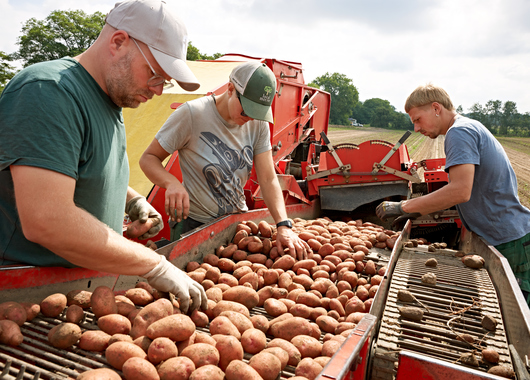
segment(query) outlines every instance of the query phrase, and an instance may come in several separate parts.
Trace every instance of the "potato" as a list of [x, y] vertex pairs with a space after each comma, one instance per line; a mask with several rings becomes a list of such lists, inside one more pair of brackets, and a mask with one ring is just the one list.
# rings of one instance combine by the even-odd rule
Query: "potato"
[[194, 344], [195, 344], [195, 338], [197, 334], [196, 330], [190, 337], [185, 340], [180, 342], [176, 342], [176, 346], [178, 350], [179, 354], [186, 348], [191, 345]]
[[[223, 294], [223, 299], [228, 301], [237, 302], [245, 306], [250, 310], [259, 304], [259, 297], [257, 293], [254, 289], [239, 285], [226, 290]], [[251, 275], [255, 275], [257, 281], [257, 276], [254, 272], [248, 275]], [[240, 281], [245, 278], [247, 275], [242, 277]], [[256, 286], [257, 289], [257, 283]]]
[[103, 331], [110, 335], [119, 334], [129, 334], [131, 327], [131, 323], [129, 319], [119, 314], [111, 314], [100, 317], [97, 322], [99, 328]]
[[480, 269], [483, 267], [485, 262], [483, 257], [482, 257], [478, 255], [465, 255], [467, 256], [462, 257], [461, 261], [468, 267], [475, 269]]
[[325, 332], [330, 333], [335, 333], [336, 328], [339, 324], [339, 322], [333, 318], [326, 315], [323, 315], [316, 318], [316, 322], [320, 329]]
[[122, 369], [124, 376], [127, 380], [160, 380], [157, 370], [153, 364], [146, 360], [142, 358], [136, 357], [132, 357], [123, 364]]
[[281, 371], [281, 360], [271, 353], [263, 352], [265, 353], [259, 353], [251, 357], [249, 361], [249, 365], [256, 370], [263, 379], [264, 380], [275, 380], [279, 375]]
[[[131, 342], [140, 348], [146, 353], [148, 352], [148, 349], [150, 345], [152, 342], [152, 340], [145, 336], [142, 336]], [[120, 341], [125, 342], [129, 342], [130, 344], [130, 341], [126, 340], [117, 340]], [[110, 346], [110, 341], [109, 344]]]
[[229, 335], [213, 335], [212, 337], [216, 342], [215, 346], [219, 353], [220, 358], [218, 366], [225, 372], [227, 365], [233, 360], [243, 360], [244, 354], [243, 346], [236, 337]]
[[26, 313], [26, 321], [30, 321], [34, 319], [40, 312], [40, 305], [36, 303], [26, 302], [20, 302], [19, 304], [25, 309]]
[[[124, 341], [132, 343], [134, 342], [131, 336], [130, 335], [122, 334], [115, 334], [111, 336], [108, 342], [108, 345], [120, 341]], [[149, 340], [149, 345], [151, 341], [151, 340], [147, 338], [145, 339]]]
[[269, 328], [269, 321], [265, 316], [261, 315], [255, 315], [250, 318], [250, 319], [253, 325], [253, 327], [264, 332], [266, 334]]
[[131, 300], [135, 305], [140, 306], [144, 306], [154, 301], [154, 296], [145, 289], [141, 288], [130, 288], [132, 289], [128, 289], [125, 293], [125, 296]]
[[67, 307], [65, 318], [66, 316], [66, 321], [71, 323], [78, 324], [82, 322], [84, 318], [85, 315], [83, 309], [79, 306], [74, 304]]
[[298, 335], [311, 335], [312, 330], [313, 330], [310, 324], [306, 319], [298, 317], [293, 317], [284, 321], [276, 323], [270, 327], [272, 335], [276, 338], [281, 338], [290, 341], [292, 340], [292, 338]]
[[160, 377], [160, 380], [188, 380], [190, 376], [196, 368], [192, 360], [186, 357], [179, 356], [181, 357], [176, 357], [170, 358], [162, 363], [158, 368], [158, 373]]
[[243, 380], [241, 379], [250, 380], [263, 380], [259, 373], [252, 367], [244, 362], [240, 360], [233, 360], [227, 367], [225, 372], [226, 380]]
[[105, 368], [98, 368], [100, 369], [95, 369], [84, 372], [80, 374], [77, 378], [79, 380], [103, 380], [101, 379], [110, 380], [121, 380], [121, 376], [116, 372], [111, 369]]
[[189, 380], [224, 380], [225, 376], [224, 372], [219, 368], [213, 365], [206, 365], [196, 369], [189, 378]]
[[217, 366], [220, 359], [220, 355], [218, 350], [213, 346], [209, 344], [203, 343], [196, 343], [185, 348], [180, 354], [180, 356], [187, 357], [193, 361], [194, 365], [198, 368], [205, 365], [213, 365]]
[[299, 335], [294, 337], [290, 342], [297, 348], [300, 353], [302, 358], [309, 357], [314, 358], [321, 355], [322, 349], [322, 344], [315, 338], [310, 336], [304, 335]]
[[279, 347], [272, 347], [262, 350], [263, 353], [270, 353], [277, 357], [280, 361], [281, 365], [281, 370], [283, 371], [287, 365], [289, 360], [289, 354], [283, 349]]
[[288, 310], [287, 306], [285, 304], [274, 298], [270, 298], [266, 300], [265, 301], [263, 305], [263, 306], [267, 313], [273, 317], [276, 317], [281, 315], [287, 312]]
[[301, 360], [296, 368], [295, 373], [296, 376], [301, 376], [305, 377], [310, 380], [314, 380], [323, 369], [323, 367], [312, 359], [308, 357]]
[[125, 362], [129, 359], [133, 357], [138, 357], [143, 359], [147, 359], [147, 355], [145, 351], [134, 343], [126, 342], [116, 342], [111, 345], [106, 349], [105, 353], [105, 357], [108, 363], [113, 367], [121, 371]]
[[173, 306], [170, 301], [164, 298], [162, 298], [150, 304], [141, 309], [133, 320], [132, 326], [130, 330], [130, 334], [133, 339], [146, 335], [148, 327], [153, 323], [163, 318], [173, 315]]
[[499, 362], [500, 358], [500, 356], [498, 352], [493, 349], [483, 349], [482, 352], [482, 358], [486, 361], [490, 363], [494, 363], [495, 364]]
[[273, 339], [268, 343], [267, 348], [277, 347], [281, 348], [288, 353], [289, 356], [288, 365], [297, 366], [301, 359], [301, 355], [298, 349], [290, 342], [283, 339], [275, 338], [277, 339]]
[[311, 307], [320, 307], [321, 305], [321, 301], [319, 297], [313, 293], [307, 292], [302, 292], [296, 297], [295, 301], [296, 303], [305, 305]]
[[101, 352], [105, 350], [109, 346], [110, 342], [111, 336], [103, 331], [97, 330], [88, 330], [83, 332], [80, 338], [77, 346], [81, 349], [89, 351]]
[[399, 311], [402, 317], [402, 318], [418, 322], [422, 320], [423, 316], [423, 310], [419, 308], [415, 307], [399, 307]]
[[146, 336], [151, 339], [155, 339], [159, 337], [166, 337], [176, 342], [187, 340], [195, 331], [195, 325], [189, 316], [181, 314], [174, 314], [153, 322], [147, 329]]
[[436, 282], [437, 278], [435, 274], [430, 272], [424, 274], [421, 279], [422, 283], [429, 285], [436, 285]]
[[231, 322], [238, 330], [242, 335], [244, 331], [245, 331], [254, 327], [252, 322], [249, 318], [242, 314], [237, 312], [231, 311], [224, 311], [218, 316], [224, 316], [228, 318]]
[[8, 301], [0, 304], [0, 320], [9, 320], [14, 321], [17, 325], [22, 326], [27, 319], [27, 313], [25, 308], [20, 304], [16, 302], [12, 301]]
[[267, 339], [265, 334], [263, 331], [253, 328], [248, 330], [247, 330], [242, 334], [241, 339], [241, 343], [244, 351], [251, 354], [255, 354], [261, 351], [267, 347]]
[[153, 340], [148, 349], [147, 354], [148, 360], [152, 363], [156, 365], [170, 358], [178, 356], [178, 351], [177, 347], [173, 341], [168, 338], [160, 337]]
[[497, 323], [498, 323], [496, 319], [490, 315], [484, 315], [481, 321], [481, 323], [482, 327], [489, 331], [495, 331]]
[[294, 265], [296, 261], [294, 258], [289, 255], [284, 255], [276, 260], [273, 264], [272, 267], [274, 269], [282, 269], [285, 271], [290, 270]]
[[233, 311], [238, 312], [248, 317], [250, 317], [249, 309], [245, 306], [239, 303], [231, 301], [223, 300], [222, 300], [215, 305], [212, 311], [213, 316], [214, 318], [218, 316], [224, 311]]
[[342, 342], [332, 339], [322, 344], [321, 355], [331, 358], [338, 350], [342, 344]]
[[56, 293], [51, 295], [47, 297], [40, 303], [41, 313], [47, 317], [51, 317], [53, 318], [57, 317], [62, 313], [66, 306], [67, 302], [66, 296], [60, 293]]
[[62, 323], [54, 327], [49, 331], [48, 336], [48, 340], [51, 345], [56, 348], [65, 349], [70, 347], [77, 343], [82, 335], [81, 328], [77, 325], [72, 323], [66, 322], [67, 323]]
[[91, 305], [92, 311], [95, 315], [96, 318], [106, 315], [111, 314], [117, 314], [118, 311], [113, 290], [106, 286], [99, 286], [93, 291], [91, 298]]
[[231, 335], [239, 339], [241, 338], [241, 334], [237, 328], [227, 317], [223, 316], [218, 316], [210, 322], [210, 331], [212, 335], [218, 334], [227, 335]]
[[490, 368], [487, 372], [491, 374], [507, 378], [514, 378], [515, 374], [513, 370], [509, 367], [504, 365], [498, 365]]
[[20, 327], [15, 321], [7, 320], [0, 320], [0, 343], [12, 346], [19, 346], [23, 341], [23, 336], [21, 332]]
[[83, 290], [72, 290], [66, 294], [67, 300], [67, 306], [73, 305], [77, 305], [83, 308], [83, 309], [87, 309], [91, 307], [91, 300], [92, 292], [87, 291]]
[[205, 327], [207, 326], [209, 322], [209, 318], [208, 317], [205, 313], [200, 311], [196, 309], [191, 313], [190, 317], [197, 328], [198, 327]]

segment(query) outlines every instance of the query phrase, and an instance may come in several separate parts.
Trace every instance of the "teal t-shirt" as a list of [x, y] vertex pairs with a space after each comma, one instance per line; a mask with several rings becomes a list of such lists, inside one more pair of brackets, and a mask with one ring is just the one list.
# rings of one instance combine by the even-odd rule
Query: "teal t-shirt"
[[40, 266], [73, 266], [72, 264], [43, 247], [25, 239], [16, 209], [12, 179], [9, 167], [13, 165], [24, 165], [52, 170], [74, 178], [76, 182], [74, 200], [76, 204], [116, 231], [121, 234], [129, 175], [129, 169], [126, 151], [126, 137], [121, 107], [116, 106], [87, 71], [75, 60], [70, 57], [36, 64], [21, 71], [7, 85], [0, 98], [0, 264], [23, 263]]

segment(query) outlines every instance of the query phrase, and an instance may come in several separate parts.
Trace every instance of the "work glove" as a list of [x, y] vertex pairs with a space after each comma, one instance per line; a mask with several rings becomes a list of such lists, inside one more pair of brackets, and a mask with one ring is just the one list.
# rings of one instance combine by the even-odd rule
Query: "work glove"
[[145, 197], [141, 196], [136, 196], [127, 202], [125, 210], [129, 217], [132, 222], [138, 220], [142, 223], [146, 223], [149, 217], [153, 222], [153, 226], [146, 232], [142, 235], [138, 237], [139, 240], [143, 240], [151, 238], [155, 236], [160, 232], [164, 225], [162, 221], [162, 217], [151, 204], [147, 201]]
[[[181, 312], [185, 314], [190, 313], [200, 307], [203, 311], [207, 309], [207, 297], [204, 288], [197, 282], [192, 279], [184, 272], [168, 261], [165, 256], [161, 256], [161, 261], [154, 269], [142, 276], [147, 279], [149, 284], [160, 291], [172, 293], [178, 300]], [[192, 302], [190, 308], [190, 297]]]
[[404, 227], [407, 221], [411, 219], [413, 220], [417, 218], [422, 215], [419, 213], [406, 213], [394, 219], [392, 223], [392, 227], [397, 231], [401, 231]]
[[401, 202], [394, 202], [384, 201], [377, 206], [376, 211], [377, 216], [383, 221], [386, 221], [387, 219], [396, 217], [405, 214], [401, 206]]

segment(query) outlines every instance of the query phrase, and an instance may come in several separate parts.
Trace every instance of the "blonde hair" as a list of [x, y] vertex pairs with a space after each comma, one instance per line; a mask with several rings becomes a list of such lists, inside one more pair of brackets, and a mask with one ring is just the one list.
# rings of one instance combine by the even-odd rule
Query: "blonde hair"
[[445, 108], [450, 111], [454, 111], [454, 107], [450, 98], [448, 94], [445, 90], [440, 87], [436, 86], [431, 83], [427, 83], [416, 88], [409, 96], [406, 101], [405, 106], [405, 111], [408, 113], [412, 108], [419, 107], [432, 104], [434, 102], [440, 103]]

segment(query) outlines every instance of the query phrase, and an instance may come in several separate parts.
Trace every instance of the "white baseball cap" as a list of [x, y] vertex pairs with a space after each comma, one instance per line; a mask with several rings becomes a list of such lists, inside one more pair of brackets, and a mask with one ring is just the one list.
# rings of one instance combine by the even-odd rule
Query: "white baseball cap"
[[130, 36], [146, 44], [162, 69], [170, 76], [186, 91], [194, 91], [200, 87], [200, 83], [186, 63], [186, 59], [188, 43], [187, 30], [183, 22], [171, 13], [164, 1], [158, 0], [126, 0], [116, 3], [106, 18], [106, 23], [117, 29], [126, 31]]

